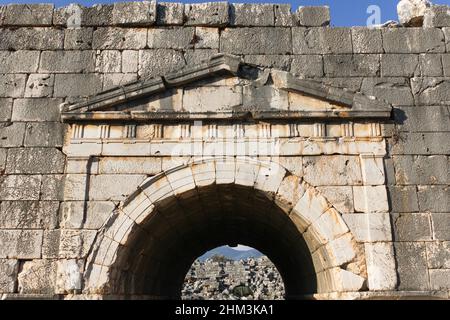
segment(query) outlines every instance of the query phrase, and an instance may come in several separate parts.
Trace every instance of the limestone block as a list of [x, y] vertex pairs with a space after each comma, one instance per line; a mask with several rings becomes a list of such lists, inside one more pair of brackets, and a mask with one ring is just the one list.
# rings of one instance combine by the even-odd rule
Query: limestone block
[[323, 186], [325, 187], [319, 187], [317, 188], [323, 195], [339, 212], [344, 213], [350, 213], [354, 212], [353, 195], [353, 191], [352, 187], [346, 186], [329, 187]]
[[6, 166], [7, 150], [6, 148], [0, 148], [0, 172], [4, 172]]
[[112, 24], [113, 5], [97, 4], [88, 7], [84, 7], [77, 4], [72, 4], [68, 6], [56, 9], [54, 13], [54, 18], [53, 22], [55, 26], [56, 25], [66, 26], [69, 28], [76, 28], [82, 26], [103, 26]]
[[282, 70], [286, 71], [290, 69], [291, 60], [290, 56], [284, 55], [267, 55], [260, 54], [256, 55], [244, 55], [244, 62], [248, 64], [260, 66], [269, 68], [273, 68]]
[[86, 258], [87, 254], [88, 254], [95, 239], [97, 232], [96, 230], [65, 230], [61, 230], [59, 245], [59, 257], [67, 259]]
[[419, 59], [418, 55], [396, 54], [383, 54], [381, 57], [381, 77], [412, 77], [415, 73], [418, 67]]
[[18, 51], [0, 51], [0, 73], [32, 73], [37, 71], [37, 69], [39, 58], [39, 51], [26, 51], [20, 50]]
[[196, 38], [194, 37], [195, 31], [195, 27], [172, 27], [170, 28], [153, 28], [148, 30], [148, 36], [147, 40], [148, 48], [153, 49], [182, 49], [193, 48]]
[[149, 178], [140, 185], [140, 188], [144, 190], [142, 192], [153, 202], [151, 203], [156, 203], [174, 195], [174, 192], [170, 183], [167, 178], [168, 177], [163, 176], [163, 177], [158, 176], [154, 178]]
[[27, 81], [25, 89], [25, 97], [37, 98], [42, 97], [51, 97], [53, 93], [54, 81], [54, 74], [30, 74]]
[[95, 61], [95, 71], [101, 73], [112, 73], [117, 72], [115, 73], [121, 72], [121, 62], [122, 58], [121, 56], [121, 52], [117, 50], [103, 50], [96, 56]]
[[128, 237], [132, 232], [132, 230], [136, 225], [135, 221], [123, 213], [119, 213], [116, 217], [113, 224], [107, 230], [105, 233], [105, 236], [123, 245], [126, 245]]
[[360, 165], [360, 161], [358, 157], [352, 156], [320, 156], [310, 157], [303, 157], [303, 163], [304, 179], [309, 183], [315, 186], [331, 186], [360, 185], [362, 181]]
[[443, 32], [439, 29], [425, 28], [427, 29], [419, 28], [386, 28], [382, 30], [383, 34], [383, 45], [386, 53], [428, 53], [445, 52], [445, 45]]
[[291, 34], [287, 28], [282, 28], [278, 27], [272, 28], [254, 27], [252, 28], [227, 28], [221, 33], [220, 44], [220, 51], [223, 52], [235, 54], [286, 54], [292, 52], [292, 45]]
[[13, 148], [9, 149], [6, 169], [6, 173], [13, 174], [34, 174], [63, 173], [64, 171], [65, 156], [62, 152], [55, 148]]
[[315, 234], [317, 239], [320, 239], [321, 243], [327, 243], [335, 239], [349, 231], [343, 220], [341, 218], [339, 213], [334, 209], [330, 208], [317, 219], [314, 221], [310, 227], [311, 231]]
[[67, 174], [65, 180], [65, 192], [64, 190], [65, 201], [78, 200], [86, 200], [86, 192], [89, 192], [86, 189], [86, 174]]
[[381, 157], [376, 157], [372, 155], [363, 154], [360, 157], [362, 176], [364, 186], [365, 185], [381, 185], [385, 184], [385, 176], [383, 158]]
[[397, 278], [393, 247], [391, 243], [383, 243], [367, 243], [364, 245], [366, 256], [366, 261], [368, 277], [368, 286], [370, 290], [395, 290], [397, 283]]
[[284, 177], [279, 188], [275, 198], [276, 203], [286, 212], [290, 212], [291, 210], [297, 203], [304, 194], [305, 190], [301, 183], [301, 178], [294, 175], [288, 175]]
[[234, 183], [235, 179], [235, 174], [236, 164], [234, 160], [232, 159], [218, 159], [216, 162], [216, 184], [229, 184]]
[[186, 167], [182, 169], [170, 170], [165, 173], [175, 195], [180, 195], [187, 191], [195, 189], [195, 184], [193, 175], [191, 167]]
[[26, 147], [61, 147], [63, 144], [63, 139], [66, 125], [61, 123], [55, 122], [46, 122], [44, 123], [27, 123], [26, 127], [24, 145]]
[[167, 73], [171, 71], [177, 70], [181, 68], [185, 65], [183, 54], [179, 51], [174, 50], [170, 49], [153, 49], [149, 50], [139, 50], [139, 68], [138, 72], [140, 77], [152, 77], [158, 75], [162, 75]]
[[338, 280], [334, 283], [335, 291], [360, 291], [363, 286], [365, 282], [364, 278], [353, 273], [349, 271], [338, 268], [334, 268], [326, 271], [332, 273], [332, 279]]
[[406, 26], [412, 26], [419, 27], [423, 25], [423, 21], [426, 10], [432, 5], [430, 1], [426, 0], [401, 0], [397, 5], [397, 11], [400, 23]]
[[240, 161], [236, 161], [235, 174], [235, 183], [239, 185], [248, 186], [253, 187], [255, 184], [260, 169], [261, 168], [250, 162]]
[[[124, 85], [137, 80], [137, 76], [136, 71], [133, 73], [107, 73], [103, 75], [103, 90], [107, 90], [118, 86]], [[137, 69], [137, 64], [136, 67]]]
[[205, 27], [196, 27], [195, 30], [195, 48], [202, 49], [219, 49], [219, 29], [217, 28]]
[[448, 165], [448, 159], [444, 156], [397, 156], [393, 157], [394, 161], [397, 184], [405, 185], [432, 184], [446, 184], [450, 180]]
[[142, 224], [151, 214], [155, 207], [152, 203], [150, 199], [142, 192], [138, 192], [129, 197], [124, 204], [120, 209], [120, 211], [127, 215], [130, 219], [134, 220], [136, 224]]
[[437, 54], [421, 54], [419, 57], [420, 70], [420, 75], [423, 76], [438, 77], [443, 76], [443, 61], [445, 61], [445, 59], [443, 55]]
[[[53, 28], [47, 28], [20, 28], [2, 29], [0, 33], [0, 50], [59, 50], [63, 49], [64, 37], [64, 32], [65, 31]], [[20, 38], [20, 42], [16, 40]]]
[[186, 62], [187, 65], [197, 65], [202, 63], [206, 60], [209, 60], [212, 56], [217, 55], [219, 51], [216, 49], [195, 49], [193, 50], [189, 49], [184, 52], [184, 58]]
[[428, 290], [429, 288], [428, 272], [426, 256], [426, 248], [425, 243], [417, 242], [395, 242], [394, 245], [396, 254], [397, 266], [397, 270], [399, 278], [399, 290]]
[[291, 12], [291, 5], [289, 4], [274, 4], [275, 24], [275, 26], [291, 27], [294, 23], [294, 18], [292, 13]]
[[295, 55], [292, 61], [291, 68], [291, 72], [297, 74], [302, 77], [306, 78], [313, 77], [323, 77], [323, 60], [321, 55]]
[[33, 98], [35, 99], [16, 99], [14, 103], [12, 115], [12, 121], [59, 121], [60, 115], [59, 107], [63, 100], [61, 99]]
[[343, 235], [329, 242], [326, 246], [326, 250], [332, 259], [333, 266], [340, 266], [347, 263], [351, 262], [356, 256], [356, 250], [354, 247], [353, 238], [350, 232]]
[[208, 186], [213, 184], [216, 180], [216, 171], [215, 162], [211, 161], [205, 161], [207, 162], [197, 163], [192, 166], [192, 171], [196, 187], [198, 188]]
[[[448, 111], [445, 106], [421, 106], [419, 107], [399, 107], [394, 110], [394, 116], [400, 120], [398, 127], [400, 131], [413, 132], [427, 132], [450, 131], [450, 124]], [[430, 161], [432, 161], [433, 157], [429, 157]]]
[[42, 177], [41, 196], [41, 200], [55, 200], [64, 201], [64, 181], [65, 175], [57, 175], [53, 174], [51, 175], [43, 175]]
[[162, 171], [162, 158], [134, 158], [130, 159], [118, 157], [105, 157], [100, 160], [99, 167], [99, 174], [141, 174], [154, 175]]
[[81, 51], [75, 50], [77, 51], [46, 51], [42, 52], [41, 56], [40, 67], [40, 72], [47, 73], [86, 73], [93, 72], [95, 67], [95, 55], [94, 51], [89, 50], [85, 50]]
[[383, 53], [382, 40], [382, 35], [381, 30], [373, 28], [359, 27], [355, 27], [351, 29], [352, 33], [353, 52], [357, 54], [370, 54]]
[[447, 242], [429, 242], [426, 244], [427, 250], [427, 255], [428, 267], [431, 269], [450, 269], [450, 242], [446, 241]]
[[68, 97], [88, 96], [96, 94], [102, 90], [102, 79], [100, 75], [96, 74], [56, 74], [55, 78], [54, 97]]
[[209, 2], [207, 3], [186, 4], [184, 9], [184, 13], [186, 18], [186, 25], [205, 26], [226, 26], [229, 22], [229, 4], [226, 2]]
[[53, 294], [55, 291], [56, 273], [57, 263], [52, 260], [35, 260], [31, 261], [25, 261], [23, 265], [22, 269], [19, 273], [18, 278], [18, 287], [19, 293], [26, 294]]
[[156, 21], [156, 1], [144, 1], [140, 2], [120, 2], [114, 3], [114, 7], [112, 11], [112, 22], [114, 25], [133, 26], [144, 26], [153, 25]]
[[92, 49], [93, 32], [93, 28], [87, 27], [82, 28], [78, 28], [72, 29], [69, 28], [65, 30], [64, 39], [64, 50], [87, 50]]
[[419, 207], [420, 211], [425, 212], [448, 212], [450, 207], [450, 187], [446, 186], [418, 186], [418, 193]]
[[104, 174], [104, 175], [91, 176], [90, 184], [89, 197], [90, 200], [117, 200], [119, 201], [124, 199], [136, 190], [138, 185], [146, 178], [146, 175], [108, 175]]
[[157, 2], [157, 19], [156, 21], [158, 25], [182, 25], [184, 22], [184, 4], [180, 3], [162, 2]]
[[425, 213], [405, 213], [401, 214], [396, 214], [393, 216], [394, 220], [394, 225], [396, 233], [396, 241], [424, 241], [431, 240], [431, 230], [430, 219], [429, 214]]
[[330, 10], [328, 6], [300, 6], [295, 14], [296, 18], [296, 24], [300, 26], [312, 27], [316, 27], [327, 26], [330, 24]]
[[147, 44], [147, 30], [143, 28], [99, 28], [93, 32], [93, 40], [92, 47], [95, 49], [113, 49], [117, 50], [130, 49], [140, 49], [144, 48]]
[[17, 229], [21, 228], [30, 229], [52, 229], [56, 227], [58, 219], [59, 202], [55, 201], [3, 201], [0, 206], [0, 228], [11, 229]]
[[18, 147], [22, 146], [24, 137], [25, 123], [4, 123], [0, 125], [0, 147]]
[[450, 214], [448, 213], [432, 213], [431, 215], [432, 219], [433, 231], [433, 238], [439, 240], [450, 240]]
[[0, 97], [7, 97], [16, 98], [23, 97], [25, 89], [26, 80], [27, 74], [2, 74], [0, 78]]
[[40, 192], [41, 176], [37, 175], [9, 175], [7, 176], [0, 176], [0, 200], [38, 200]]
[[61, 230], [57, 229], [53, 230], [44, 230], [43, 236], [42, 249], [42, 258], [47, 259], [52, 258], [50, 259], [55, 259], [59, 258], [59, 250], [61, 234]]
[[300, 178], [303, 177], [303, 164], [302, 157], [273, 157], [272, 160], [273, 161], [280, 164], [282, 166], [288, 171]]
[[391, 222], [390, 221], [389, 213], [370, 213], [366, 214], [343, 214], [342, 216], [345, 222], [348, 226], [357, 241], [362, 242], [390, 241], [392, 240]]
[[298, 215], [303, 223], [302, 227], [305, 229], [310, 225], [314, 223], [322, 214], [330, 208], [329, 204], [324, 197], [322, 197], [314, 188], [309, 188], [296, 204], [291, 215], [294, 214]]
[[138, 71], [138, 51], [132, 50], [126, 50], [122, 51], [122, 72], [125, 73], [134, 73]]
[[11, 120], [13, 100], [8, 98], [0, 98], [0, 121], [4, 122], [3, 121], [7, 122]]
[[361, 89], [363, 93], [383, 99], [394, 105], [414, 105], [414, 99], [410, 87], [409, 80], [398, 78], [364, 78]]
[[424, 27], [429, 28], [435, 27], [437, 28], [446, 27], [450, 27], [450, 10], [448, 5], [434, 5], [425, 10], [424, 17], [424, 21], [423, 23]]
[[40, 26], [50, 26], [52, 22], [54, 4], [8, 4], [4, 13], [1, 24], [5, 26], [31, 26], [35, 27]]
[[368, 54], [366, 55], [351, 55], [347, 54], [345, 55], [330, 55], [324, 56], [324, 71], [326, 76], [331, 77], [356, 77], [361, 76], [363, 77], [378, 76], [380, 68], [379, 55]]
[[275, 21], [274, 14], [274, 6], [271, 4], [247, 4], [238, 3], [234, 4], [230, 4], [230, 26], [273, 26]]
[[0, 230], [0, 258], [34, 259], [39, 259], [41, 256], [41, 250], [43, 234], [42, 230]]
[[114, 202], [109, 201], [88, 201], [86, 211], [85, 213], [85, 201], [67, 201], [61, 204], [61, 227], [69, 229], [79, 229], [96, 230], [103, 226], [115, 208]]
[[440, 270], [430, 270], [430, 285], [432, 290], [444, 290], [450, 288], [450, 269], [442, 269]]
[[232, 108], [242, 104], [242, 87], [235, 86], [237, 87], [201, 87], [189, 89], [185, 89], [183, 97], [183, 110], [191, 112], [207, 112], [221, 110], [232, 110]]
[[17, 260], [7, 259], [0, 259], [0, 293], [11, 293], [15, 292], [15, 286], [18, 270], [19, 265]]
[[389, 211], [389, 204], [388, 204], [386, 188], [385, 186], [354, 186], [353, 188], [355, 211], [358, 212], [364, 212], [368, 213], [375, 212], [385, 212]]
[[352, 53], [351, 29], [345, 28], [315, 28], [309, 29], [301, 27], [292, 28], [293, 52], [296, 54], [339, 54]]
[[389, 194], [392, 212], [415, 212], [419, 211], [417, 193], [415, 186], [389, 186]]
[[57, 263], [57, 271], [56, 288], [56, 292], [60, 294], [64, 294], [81, 290], [82, 286], [82, 278], [83, 264], [81, 260], [69, 259], [71, 260], [59, 260]]
[[285, 169], [278, 165], [270, 162], [270, 166], [264, 166], [266, 165], [261, 166], [256, 179], [255, 186], [258, 190], [260, 190], [271, 193], [276, 194], [279, 188], [287, 173]]

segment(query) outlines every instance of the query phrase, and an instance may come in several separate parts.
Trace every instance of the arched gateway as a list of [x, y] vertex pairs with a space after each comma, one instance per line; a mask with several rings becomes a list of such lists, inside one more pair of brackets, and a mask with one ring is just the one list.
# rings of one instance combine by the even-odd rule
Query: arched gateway
[[[106, 91], [78, 104], [62, 106], [62, 118], [72, 126], [64, 148], [68, 156], [64, 212], [59, 250], [58, 287], [59, 293], [86, 296], [137, 298], [179, 298], [185, 275], [195, 258], [205, 251], [221, 245], [242, 243], [257, 248], [268, 256], [278, 268], [285, 283], [287, 298], [322, 297], [363, 297], [367, 293], [393, 290], [397, 283], [382, 158], [387, 153], [382, 123], [390, 118], [391, 107], [371, 97], [297, 78], [289, 73], [243, 64], [237, 56], [218, 55], [205, 62], [162, 77], [136, 82]], [[70, 249], [81, 247], [75, 255]]]

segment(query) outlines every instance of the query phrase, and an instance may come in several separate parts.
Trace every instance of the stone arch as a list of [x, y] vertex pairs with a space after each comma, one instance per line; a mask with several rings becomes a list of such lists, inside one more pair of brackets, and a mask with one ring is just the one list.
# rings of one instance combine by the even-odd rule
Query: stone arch
[[[273, 203], [275, 207], [280, 209], [299, 232], [304, 240], [314, 268], [316, 283], [316, 292], [306, 293], [328, 293], [361, 291], [365, 289], [367, 275], [366, 270], [364, 252], [356, 242], [352, 234], [340, 214], [326, 198], [322, 196], [318, 190], [274, 161], [263, 161], [245, 157], [199, 159], [163, 172], [142, 182], [135, 192], [119, 205], [99, 232], [87, 261], [84, 277], [85, 283], [84, 292], [90, 294], [125, 294], [130, 295], [137, 293], [124, 288], [120, 280], [130, 267], [139, 263], [123, 257], [130, 257], [128, 244], [136, 241], [136, 234], [149, 232], [145, 226], [148, 222], [161, 216], [160, 208], [172, 201], [192, 201], [191, 196], [213, 186], [232, 186], [239, 191], [254, 190], [258, 193], [257, 197]], [[150, 235], [148, 239], [158, 240]]]

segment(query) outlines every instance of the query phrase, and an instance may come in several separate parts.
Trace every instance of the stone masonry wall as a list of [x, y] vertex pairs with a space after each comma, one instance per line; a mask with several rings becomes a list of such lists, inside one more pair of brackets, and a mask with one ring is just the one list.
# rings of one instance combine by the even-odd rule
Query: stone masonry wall
[[330, 28], [330, 15], [327, 7], [304, 7], [292, 13], [290, 5], [213, 3], [185, 5], [177, 3], [156, 3], [152, 1], [102, 5], [86, 8], [75, 5], [57, 9], [50, 5], [0, 5], [0, 293], [54, 294], [57, 264], [49, 245], [58, 239], [62, 210], [65, 156], [62, 152], [65, 127], [60, 120], [59, 105], [134, 80], [161, 74], [199, 61], [219, 52], [240, 55], [247, 63], [290, 71], [303, 78], [318, 80], [331, 85], [362, 92], [387, 101], [394, 106], [392, 133], [385, 162], [395, 243], [395, 250], [399, 279], [398, 290], [413, 291], [450, 290], [450, 17], [444, 7], [434, 6], [424, 20], [427, 28]]

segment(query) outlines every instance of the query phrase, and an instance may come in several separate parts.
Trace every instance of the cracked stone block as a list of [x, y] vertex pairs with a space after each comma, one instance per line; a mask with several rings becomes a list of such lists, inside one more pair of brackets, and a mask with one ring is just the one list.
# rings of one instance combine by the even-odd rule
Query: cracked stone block
[[26, 126], [25, 138], [24, 145], [26, 147], [62, 147], [63, 143], [64, 131], [67, 125], [57, 122], [46, 122], [42, 123], [34, 122], [29, 122]]
[[274, 4], [275, 20], [275, 26], [277, 26], [290, 27], [294, 25], [294, 16], [291, 11], [291, 5], [289, 4]]
[[97, 234], [97, 230], [66, 230], [62, 229], [61, 232], [59, 242], [59, 258], [72, 259], [85, 258], [89, 252]]
[[18, 273], [18, 260], [6, 259], [0, 259], [0, 293], [11, 293], [15, 292], [17, 275]]
[[334, 186], [357, 185], [362, 185], [362, 180], [360, 162], [359, 157], [351, 156], [309, 156], [307, 157], [303, 157], [303, 163], [304, 179], [309, 183], [315, 186]]
[[362, 83], [361, 90], [362, 93], [382, 99], [394, 105], [405, 105], [409, 106], [414, 105], [414, 98], [411, 89], [410, 84], [408, 79], [400, 78], [374, 78], [365, 78]]
[[195, 30], [195, 48], [204, 49], [219, 49], [219, 29], [217, 28], [203, 27], [196, 27]]
[[427, 29], [419, 28], [387, 28], [382, 30], [383, 34], [383, 45], [386, 53], [428, 53], [445, 52], [445, 44], [443, 31], [439, 29], [425, 28]]
[[418, 72], [419, 76], [432, 77], [443, 77], [443, 61], [445, 61], [445, 55], [435, 54], [421, 54], [419, 57], [419, 68]]
[[331, 18], [330, 17], [330, 10], [328, 6], [301, 6], [295, 14], [296, 20], [296, 24], [300, 26], [311, 27], [318, 27], [329, 26]]
[[391, 223], [390, 220], [389, 213], [378, 213], [358, 214], [352, 213], [354, 214], [342, 214], [344, 220], [355, 237], [356, 240], [362, 242], [385, 241], [391, 241], [392, 239]]
[[368, 276], [368, 286], [370, 290], [395, 290], [397, 283], [396, 265], [395, 263], [393, 247], [391, 243], [365, 243], [364, 247], [366, 255], [367, 270]]
[[259, 66], [269, 68], [274, 68], [287, 71], [289, 70], [291, 62], [291, 57], [284, 55], [245, 55], [244, 58], [245, 63]]
[[401, 213], [399, 214], [393, 214], [393, 222], [395, 231], [396, 241], [428, 241], [432, 239], [431, 234], [431, 227], [429, 214], [425, 213]]
[[395, 242], [394, 245], [396, 254], [397, 268], [399, 279], [399, 290], [411, 290], [424, 291], [429, 289], [428, 270], [426, 256], [426, 247], [425, 243], [415, 242]]
[[83, 261], [81, 260], [69, 259], [71, 260], [59, 260], [57, 263], [57, 274], [56, 287], [57, 293], [63, 294], [80, 291], [82, 288]]
[[180, 3], [158, 2], [157, 5], [157, 16], [156, 23], [159, 25], [182, 25], [184, 22], [184, 4]]
[[358, 212], [364, 212], [368, 213], [375, 212], [389, 212], [389, 204], [388, 204], [386, 188], [385, 186], [354, 186], [353, 188], [355, 211]]
[[53, 93], [54, 81], [54, 74], [30, 74], [27, 81], [25, 89], [25, 93], [24, 97], [36, 98], [40, 98], [40, 97], [44, 98], [51, 97]]
[[74, 229], [88, 229], [97, 230], [106, 222], [113, 212], [115, 208], [115, 204], [111, 201], [88, 201], [86, 213], [84, 213], [85, 207], [85, 201], [65, 201], [61, 206], [61, 225], [63, 228]]
[[18, 287], [19, 293], [28, 294], [52, 294], [55, 292], [56, 274], [56, 270], [57, 262], [52, 260], [35, 260], [31, 261], [26, 261], [24, 262], [21, 270], [18, 275]]
[[96, 72], [103, 73], [121, 73], [121, 60], [122, 62], [121, 52], [117, 50], [104, 50], [96, 55], [95, 64], [95, 68]]
[[432, 219], [433, 231], [433, 237], [438, 240], [449, 240], [450, 242], [450, 214], [448, 213], [432, 213], [431, 215]]
[[59, 107], [63, 101], [62, 99], [34, 98], [32, 99], [15, 99], [13, 107], [12, 117], [12, 121], [59, 121], [60, 117], [60, 112]]
[[450, 170], [448, 164], [448, 160], [446, 156], [417, 156], [410, 155], [406, 156], [394, 156], [393, 159], [395, 167], [395, 175], [397, 184], [404, 185], [424, 185], [443, 184], [447, 184], [450, 178]]
[[325, 186], [316, 188], [324, 195], [324, 196], [339, 212], [344, 213], [350, 213], [354, 212], [353, 195], [353, 191], [352, 187], [348, 186], [334, 186], [336, 187]]
[[90, 189], [89, 200], [123, 200], [132, 193], [137, 190], [138, 185], [148, 176], [144, 175], [108, 175], [104, 175], [92, 176], [90, 183]]
[[424, 19], [423, 26], [426, 28], [435, 28], [450, 27], [450, 7], [447, 5], [433, 5], [425, 11], [424, 15]]
[[450, 242], [447, 241], [443, 242], [431, 242], [427, 243], [427, 255], [428, 267], [431, 269], [450, 269]]

